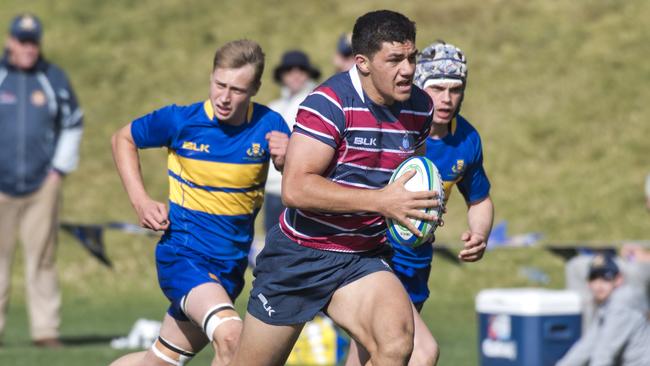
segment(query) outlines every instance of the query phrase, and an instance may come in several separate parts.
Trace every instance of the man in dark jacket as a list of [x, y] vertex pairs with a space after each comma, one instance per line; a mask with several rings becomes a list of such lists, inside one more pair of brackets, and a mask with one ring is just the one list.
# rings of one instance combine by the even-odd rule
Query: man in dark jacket
[[78, 106], [75, 95], [64, 72], [56, 66], [47, 62], [41, 55], [42, 25], [38, 18], [30, 14], [22, 14], [15, 17], [10, 26], [4, 56], [0, 64], [0, 336], [4, 330], [8, 303], [12, 261], [18, 233], [24, 248], [27, 295], [29, 302], [30, 332], [35, 345], [47, 347], [59, 347], [60, 295], [55, 265], [56, 235], [58, 224], [57, 216], [62, 178], [76, 168], [82, 131], [82, 113]]

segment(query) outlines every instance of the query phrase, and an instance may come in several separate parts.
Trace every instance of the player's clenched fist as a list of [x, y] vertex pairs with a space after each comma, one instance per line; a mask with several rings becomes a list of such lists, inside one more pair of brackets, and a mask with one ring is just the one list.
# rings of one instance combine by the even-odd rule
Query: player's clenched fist
[[289, 141], [289, 137], [287, 134], [277, 131], [272, 131], [267, 133], [265, 137], [268, 143], [269, 148], [269, 152], [272, 160], [275, 166], [278, 170], [282, 170], [284, 165], [285, 157]]
[[134, 206], [134, 207], [138, 215], [140, 225], [145, 228], [151, 229], [157, 231], [162, 231], [167, 229], [169, 225], [168, 214], [167, 208], [165, 204], [150, 199], [146, 199]]
[[487, 247], [487, 238], [483, 235], [469, 231], [465, 231], [461, 236], [461, 239], [464, 243], [464, 248], [459, 252], [458, 258], [466, 262], [473, 262], [477, 261], [481, 259]]

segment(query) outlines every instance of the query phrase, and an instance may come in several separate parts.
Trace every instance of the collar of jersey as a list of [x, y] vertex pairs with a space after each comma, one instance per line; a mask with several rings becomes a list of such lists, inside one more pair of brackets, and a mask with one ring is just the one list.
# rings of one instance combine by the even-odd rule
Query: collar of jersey
[[[204, 106], [204, 111], [206, 115], [209, 119], [210, 121], [214, 121], [215, 120], [215, 116], [213, 107], [210, 100], [209, 99], [204, 102], [203, 108]], [[251, 101], [248, 107], [247, 114], [247, 118], [246, 123], [250, 123], [252, 119], [254, 107], [252, 101]]]
[[454, 116], [451, 121], [450, 124], [450, 131], [449, 131], [451, 135], [454, 135], [456, 131], [457, 127], [457, 118], [458, 117]]

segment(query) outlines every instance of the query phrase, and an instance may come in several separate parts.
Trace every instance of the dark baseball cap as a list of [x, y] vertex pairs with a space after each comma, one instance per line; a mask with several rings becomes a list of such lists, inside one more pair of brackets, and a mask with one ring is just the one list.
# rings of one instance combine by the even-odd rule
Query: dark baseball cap
[[27, 42], [40, 43], [42, 35], [42, 23], [35, 15], [26, 13], [18, 15], [12, 20], [9, 32], [11, 36], [22, 42]]
[[353, 52], [351, 40], [352, 35], [350, 34], [352, 33], [345, 33], [341, 34], [337, 42], [337, 52], [343, 56], [348, 57], [352, 56]]
[[594, 280], [598, 278], [602, 278], [608, 280], [612, 280], [618, 275], [620, 271], [618, 266], [611, 255], [602, 254], [598, 254], [594, 256], [591, 262], [589, 272], [589, 281]]

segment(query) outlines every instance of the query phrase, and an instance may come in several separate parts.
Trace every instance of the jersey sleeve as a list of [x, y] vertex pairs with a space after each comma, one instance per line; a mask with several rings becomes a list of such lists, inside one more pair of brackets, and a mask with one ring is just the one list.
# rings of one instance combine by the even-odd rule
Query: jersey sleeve
[[475, 141], [475, 145], [474, 156], [462, 178], [457, 185], [459, 190], [464, 197], [467, 203], [473, 203], [485, 199], [489, 194], [490, 188], [491, 186], [483, 166], [483, 157], [481, 140], [477, 133], [474, 135]]
[[63, 174], [69, 173], [76, 169], [78, 165], [80, 152], [80, 147], [83, 131], [83, 112], [79, 105], [77, 98], [70, 82], [65, 74], [61, 70], [60, 78], [52, 80], [55, 88], [56, 97], [59, 103], [60, 109], [58, 114], [60, 131], [52, 161], [52, 167]]
[[131, 123], [131, 133], [135, 143], [138, 148], [167, 147], [171, 146], [178, 127], [177, 119], [178, 107], [171, 105], [162, 108], [138, 118]]
[[280, 115], [278, 115], [277, 124], [275, 130], [286, 134], [289, 135], [291, 135], [291, 131], [283, 117]]
[[345, 117], [340, 103], [337, 97], [331, 89], [324, 87], [317, 89], [304, 100], [299, 107], [293, 132], [306, 135], [330, 146], [335, 149], [340, 145], [345, 127]]

